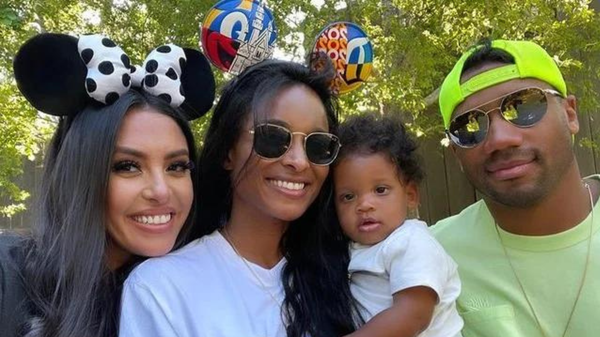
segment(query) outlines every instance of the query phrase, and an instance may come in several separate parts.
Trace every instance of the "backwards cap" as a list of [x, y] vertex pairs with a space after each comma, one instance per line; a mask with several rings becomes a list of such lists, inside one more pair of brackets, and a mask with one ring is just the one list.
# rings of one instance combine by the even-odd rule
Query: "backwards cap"
[[483, 89], [517, 78], [535, 78], [550, 84], [565, 97], [567, 96], [566, 84], [556, 63], [544, 49], [535, 43], [528, 41], [493, 40], [491, 44], [492, 48], [502, 50], [514, 57], [515, 63], [491, 69], [474, 76], [464, 83], [460, 83], [464, 65], [468, 58], [483, 46], [476, 46], [465, 52], [445, 79], [440, 89], [439, 104], [445, 128], [448, 128], [454, 109], [469, 96]]

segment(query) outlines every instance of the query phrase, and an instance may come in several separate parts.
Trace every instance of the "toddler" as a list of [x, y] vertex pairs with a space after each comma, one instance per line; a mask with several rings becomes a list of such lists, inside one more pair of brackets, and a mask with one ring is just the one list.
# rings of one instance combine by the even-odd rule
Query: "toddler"
[[459, 337], [463, 323], [456, 310], [455, 301], [460, 292], [460, 283], [456, 265], [430, 233], [426, 223], [415, 219], [407, 219], [408, 210], [417, 208], [419, 200], [418, 185], [423, 176], [416, 152], [416, 144], [407, 133], [403, 124], [395, 118], [385, 117], [377, 119], [373, 116], [366, 115], [352, 117], [340, 126], [339, 134], [342, 146], [333, 168], [335, 206], [338, 220], [344, 232], [353, 241], [350, 246], [351, 260], [349, 266], [352, 294], [358, 303], [361, 314], [366, 323], [357, 331], [346, 337], [381, 337], [385, 336], [402, 337], [414, 336], [425, 337]]

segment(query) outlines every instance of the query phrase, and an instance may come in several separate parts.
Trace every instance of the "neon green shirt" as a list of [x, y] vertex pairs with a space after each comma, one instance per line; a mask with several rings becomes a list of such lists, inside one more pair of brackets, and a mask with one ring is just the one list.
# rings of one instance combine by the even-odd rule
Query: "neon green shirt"
[[[538, 237], [514, 235], [500, 229], [500, 233], [516, 272], [538, 317], [547, 337], [562, 336], [578, 292], [585, 267], [591, 229], [592, 235], [590, 258], [585, 282], [566, 335], [570, 337], [600, 337], [600, 233], [600, 207], [598, 202], [594, 207], [593, 228], [591, 228], [592, 212], [582, 223], [567, 231], [553, 235]], [[462, 292], [457, 301], [458, 310], [464, 320], [463, 337], [542, 337], [532, 313], [503, 251], [493, 219], [485, 203], [480, 200], [457, 215], [440, 221], [432, 228], [435, 236], [457, 263], [462, 285]]]

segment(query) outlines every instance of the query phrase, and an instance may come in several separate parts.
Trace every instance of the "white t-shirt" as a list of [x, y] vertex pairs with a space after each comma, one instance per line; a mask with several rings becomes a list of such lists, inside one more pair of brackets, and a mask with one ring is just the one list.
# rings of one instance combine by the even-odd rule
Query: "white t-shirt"
[[432, 320], [429, 326], [419, 337], [459, 336], [463, 323], [456, 309], [455, 302], [460, 292], [461, 287], [456, 264], [435, 239], [424, 222], [416, 220], [406, 220], [384, 240], [374, 245], [369, 246], [356, 243], [351, 243], [351, 261], [349, 265], [349, 271], [351, 275], [351, 290], [354, 297], [359, 303], [363, 318], [367, 321], [380, 312], [392, 306], [393, 302], [393, 294], [405, 289], [417, 286], [425, 286], [431, 288], [437, 293], [439, 301], [434, 310]]
[[[194, 241], [179, 250], [165, 256], [147, 260], [135, 269], [129, 276], [124, 286], [120, 327], [120, 337], [274, 337], [285, 337], [286, 333], [281, 313], [281, 304], [284, 298], [284, 292], [281, 281], [281, 273], [285, 264], [285, 258], [271, 269], [266, 269], [247, 261], [247, 266], [219, 232], [215, 231], [211, 234]], [[254, 273], [250, 272], [248, 265], [253, 269]], [[261, 278], [262, 284], [258, 281], [257, 277]]]

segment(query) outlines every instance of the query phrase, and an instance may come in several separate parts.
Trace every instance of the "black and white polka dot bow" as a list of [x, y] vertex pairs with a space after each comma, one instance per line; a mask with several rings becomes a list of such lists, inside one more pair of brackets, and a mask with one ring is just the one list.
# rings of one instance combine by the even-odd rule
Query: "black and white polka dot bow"
[[115, 101], [132, 86], [141, 88], [155, 96], [161, 97], [174, 107], [178, 107], [184, 102], [185, 98], [180, 79], [182, 71], [186, 62], [186, 56], [182, 48], [172, 44], [164, 45], [153, 50], [146, 59], [142, 68], [130, 64], [130, 58], [111, 40], [101, 35], [82, 35], [78, 41], [78, 50], [81, 57], [88, 69], [85, 84], [87, 93], [95, 100], [105, 104], [111, 104]]

